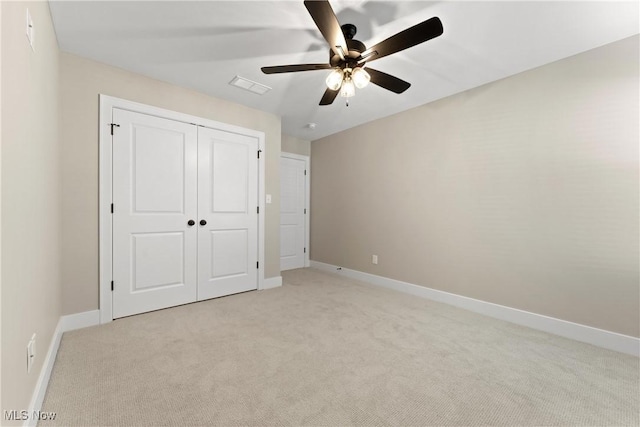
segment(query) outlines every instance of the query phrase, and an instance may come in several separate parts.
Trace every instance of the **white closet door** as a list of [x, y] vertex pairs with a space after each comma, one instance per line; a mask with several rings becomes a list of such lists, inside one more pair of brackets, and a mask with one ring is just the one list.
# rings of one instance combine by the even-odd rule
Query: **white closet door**
[[188, 220], [197, 220], [197, 131], [195, 126], [183, 123], [113, 108], [113, 120], [121, 126], [116, 129], [113, 139], [113, 199], [114, 203], [113, 226], [113, 317], [116, 318], [196, 301], [197, 225], [189, 226]]
[[258, 214], [258, 160], [257, 156], [258, 142], [256, 138], [207, 128], [199, 127], [198, 132], [198, 258], [198, 300], [207, 299], [257, 289], [258, 236], [257, 232]]
[[304, 211], [306, 204], [305, 161], [287, 157], [281, 157], [280, 162], [281, 187], [280, 222], [280, 270], [287, 270], [305, 267], [305, 216]]

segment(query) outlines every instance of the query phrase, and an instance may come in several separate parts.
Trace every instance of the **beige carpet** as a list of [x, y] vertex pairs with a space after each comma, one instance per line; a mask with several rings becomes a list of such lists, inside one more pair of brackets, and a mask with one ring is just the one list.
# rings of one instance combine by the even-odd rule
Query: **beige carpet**
[[284, 272], [284, 287], [227, 297], [117, 320], [110, 324], [64, 334], [42, 410], [58, 412], [56, 422], [43, 422], [39, 425], [230, 425], [266, 426], [275, 425], [417, 425], [639, 425], [639, 359], [521, 327], [434, 302], [359, 283], [312, 269]]

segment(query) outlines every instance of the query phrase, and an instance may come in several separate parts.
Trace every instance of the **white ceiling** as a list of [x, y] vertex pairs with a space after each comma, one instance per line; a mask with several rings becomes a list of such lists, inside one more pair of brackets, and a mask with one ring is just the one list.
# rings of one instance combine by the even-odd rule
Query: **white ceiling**
[[[443, 21], [444, 34], [440, 37], [372, 63], [372, 67], [413, 83], [405, 93], [398, 95], [373, 85], [357, 91], [348, 108], [339, 96], [331, 107], [317, 105], [325, 89], [326, 70], [264, 76], [260, 70], [261, 66], [328, 62], [328, 47], [301, 1], [95, 1], [73, 2], [53, 0], [50, 7], [61, 50], [282, 116], [282, 132], [304, 139], [312, 140], [389, 115], [640, 33], [639, 2], [621, 2], [542, 2], [502, 1], [498, 2], [408, 1], [330, 1], [341, 23], [354, 23], [358, 28], [357, 39], [370, 46], [408, 27], [435, 16]], [[262, 96], [227, 85], [236, 74], [269, 86], [274, 89]], [[306, 126], [309, 122], [318, 123], [314, 131]]]

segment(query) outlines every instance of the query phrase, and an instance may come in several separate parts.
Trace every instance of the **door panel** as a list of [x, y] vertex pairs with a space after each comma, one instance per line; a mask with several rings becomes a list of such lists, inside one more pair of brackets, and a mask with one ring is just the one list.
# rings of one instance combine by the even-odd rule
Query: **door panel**
[[248, 234], [247, 230], [217, 230], [211, 232], [211, 267], [212, 267], [210, 279], [222, 278], [231, 276], [244, 275], [248, 273], [248, 265], [246, 261], [249, 257], [248, 250]]
[[188, 219], [197, 219], [197, 128], [193, 125], [113, 108], [113, 120], [120, 125], [113, 138], [113, 200], [114, 204], [113, 225], [113, 317], [116, 318], [196, 301], [197, 228], [187, 226]]
[[249, 166], [248, 162], [249, 156], [249, 148], [246, 144], [230, 142], [223, 140], [216, 140], [211, 142], [210, 147], [211, 158], [210, 163], [213, 167], [211, 175], [212, 213], [236, 213], [247, 214], [249, 199]]
[[305, 267], [305, 216], [304, 211], [306, 204], [306, 186], [305, 161], [282, 156], [280, 160], [281, 182], [280, 234], [280, 266], [282, 270], [301, 268]]
[[258, 161], [257, 157], [258, 143], [257, 138], [217, 130], [199, 127], [198, 132], [198, 191], [199, 195], [198, 220], [206, 220], [206, 225], [198, 225], [198, 286], [197, 299], [201, 300], [256, 289], [258, 280], [257, 267], [258, 175]]
[[131, 253], [134, 269], [132, 279], [132, 292], [144, 291], [155, 288], [174, 286], [184, 283], [185, 272], [184, 267], [184, 232], [171, 232], [169, 233], [141, 233], [132, 234], [132, 249]]
[[281, 225], [281, 243], [280, 254], [281, 258], [290, 257], [296, 257], [299, 250], [298, 245], [299, 247], [297, 236], [297, 225], [288, 225], [284, 224], [286, 225]]
[[184, 209], [185, 178], [184, 135], [178, 132], [137, 125], [131, 129], [134, 134], [132, 138], [133, 150], [132, 166], [133, 168], [134, 212], [145, 212], [182, 213]]

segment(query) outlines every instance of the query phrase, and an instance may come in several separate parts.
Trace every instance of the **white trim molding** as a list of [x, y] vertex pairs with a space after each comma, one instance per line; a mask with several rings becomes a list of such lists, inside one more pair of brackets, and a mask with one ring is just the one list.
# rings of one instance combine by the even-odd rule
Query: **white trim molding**
[[22, 424], [26, 427], [36, 426], [38, 420], [31, 415], [40, 411], [46, 393], [56, 357], [61, 341], [63, 333], [69, 331], [83, 328], [100, 324], [100, 314], [99, 310], [94, 310], [60, 317], [54, 332], [38, 378], [30, 404], [28, 413], [30, 417]]
[[283, 286], [282, 285], [282, 279], [281, 275], [276, 277], [266, 278], [264, 281], [263, 288], [262, 286], [261, 290], [265, 290]]
[[60, 319], [61, 331], [64, 332], [80, 329], [100, 324], [100, 311], [98, 310], [89, 311], [75, 314], [62, 316]]
[[640, 357], [640, 339], [633, 337], [526, 311], [463, 296], [371, 274], [311, 260], [311, 267], [321, 270], [334, 273], [369, 284], [379, 286], [454, 306], [495, 318], [567, 338], [638, 357]]
[[111, 147], [112, 137], [111, 133], [112, 113], [114, 108], [135, 112], [209, 128], [216, 129], [256, 138], [260, 154], [258, 162], [258, 211], [258, 290], [265, 289], [264, 279], [265, 269], [265, 184], [265, 133], [260, 131], [245, 128], [135, 102], [100, 94], [99, 99], [100, 104], [99, 115], [99, 308], [100, 323], [107, 323], [113, 321], [112, 293], [111, 289], [112, 271], [112, 217], [111, 213], [112, 193], [112, 152]]

